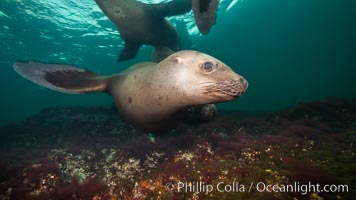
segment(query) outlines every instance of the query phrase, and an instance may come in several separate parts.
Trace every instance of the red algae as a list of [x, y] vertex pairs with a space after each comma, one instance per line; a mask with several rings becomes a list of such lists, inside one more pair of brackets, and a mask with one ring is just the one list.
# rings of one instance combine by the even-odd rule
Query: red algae
[[106, 200], [110, 199], [110, 197], [108, 193], [107, 186], [101, 181], [95, 178], [90, 178], [85, 181], [85, 182], [80, 184], [76, 179], [73, 179], [70, 184], [66, 185], [57, 185], [50, 193], [50, 198], [61, 200], [74, 199], [95, 199]]
[[264, 141], [266, 144], [277, 145], [282, 145], [286, 144], [289, 140], [290, 138], [288, 136], [284, 135], [262, 135], [260, 139]]
[[307, 184], [310, 182], [314, 184], [326, 185], [327, 184], [337, 184], [338, 182], [337, 178], [332, 175], [314, 164], [309, 162], [306, 162], [302, 160], [290, 159], [285, 159], [284, 164], [288, 170], [287, 175], [291, 180], [297, 181], [303, 184]]
[[[51, 108], [18, 124], [4, 127], [0, 127], [0, 131], [14, 132], [11, 134], [0, 134], [0, 199], [91, 199], [108, 199], [112, 200], [121, 199], [291, 199], [351, 199], [356, 195], [355, 191], [328, 193], [314, 193], [276, 192], [257, 191], [256, 183], [274, 184], [279, 185], [296, 183], [347, 184], [351, 188], [355, 187], [354, 159], [355, 151], [354, 146], [356, 135], [355, 127], [356, 111], [356, 101], [326, 101], [300, 105], [285, 111], [271, 114], [267, 118], [236, 117], [239, 113], [231, 113], [198, 126], [182, 126], [164, 135], [150, 135], [137, 131], [113, 114], [111, 109], [89, 107]], [[221, 192], [216, 189], [219, 182], [238, 191]], [[196, 191], [202, 188], [206, 188], [210, 185], [216, 188], [211, 191]], [[186, 190], [178, 189], [182, 184], [186, 186]], [[251, 182], [254, 187], [248, 191]], [[58, 127], [59, 121], [63, 126]]]
[[318, 129], [317, 129], [302, 125], [300, 125], [294, 124], [296, 125], [291, 125], [287, 127], [287, 131], [299, 137], [303, 137], [302, 138], [306, 137], [310, 139], [314, 139], [317, 137], [325, 137], [325, 132]]

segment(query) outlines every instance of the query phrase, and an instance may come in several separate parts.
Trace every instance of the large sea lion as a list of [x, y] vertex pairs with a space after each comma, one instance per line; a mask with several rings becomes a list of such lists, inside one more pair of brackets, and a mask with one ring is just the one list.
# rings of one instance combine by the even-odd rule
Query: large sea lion
[[152, 4], [147, 4], [134, 0], [95, 0], [98, 5], [106, 15], [117, 27], [124, 42], [124, 48], [118, 58], [118, 61], [125, 61], [136, 57], [140, 47], [144, 44], [155, 46], [153, 47], [162, 46], [168, 48], [175, 52], [180, 49], [178, 35], [175, 29], [164, 17], [183, 14], [191, 10], [192, 6], [191, 0], [174, 0], [168, 3]]
[[[171, 129], [183, 121], [187, 113], [187, 109], [195, 106], [204, 112], [205, 108], [210, 109], [209, 104], [220, 102], [231, 101], [244, 94], [247, 88], [247, 81], [241, 76], [237, 74], [229, 67], [220, 61], [206, 54], [200, 52], [187, 50], [176, 52], [159, 63], [147, 62], [141, 62], [118, 74], [107, 76], [99, 76], [92, 72], [79, 68], [67, 65], [51, 64], [45, 64], [34, 62], [24, 63], [18, 62], [13, 65], [15, 71], [27, 79], [40, 85], [60, 92], [76, 94], [98, 92], [107, 92], [112, 95], [120, 113], [134, 125], [137, 127], [147, 131], [159, 131]], [[206, 108], [199, 106], [208, 104]]]

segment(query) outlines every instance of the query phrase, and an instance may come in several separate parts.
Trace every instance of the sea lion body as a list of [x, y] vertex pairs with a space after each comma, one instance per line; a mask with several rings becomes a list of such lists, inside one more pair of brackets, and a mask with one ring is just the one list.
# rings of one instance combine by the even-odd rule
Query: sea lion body
[[178, 123], [175, 119], [171, 119], [173, 113], [180, 109], [180, 105], [176, 102], [178, 97], [177, 98], [171, 94], [175, 93], [178, 94], [178, 88], [175, 88], [175, 83], [168, 81], [174, 77], [169, 76], [160, 76], [164, 74], [157, 73], [157, 67], [156, 63], [150, 63], [146, 62], [137, 64], [118, 76], [114, 76], [110, 78], [110, 92], [114, 98], [114, 100], [121, 113], [130, 121], [139, 127], [150, 127], [149, 130], [157, 130], [157, 122], [161, 122], [159, 126], [166, 125], [169, 127]]
[[62, 65], [34, 63], [18, 63], [14, 64], [14, 68], [19, 74], [28, 79], [45, 87], [62, 92], [73, 93], [107, 92], [112, 95], [120, 113], [134, 125], [141, 129], [154, 132], [171, 129], [181, 122], [185, 117], [187, 109], [193, 106], [197, 106], [219, 102], [230, 101], [244, 94], [247, 87], [247, 81], [241, 76], [233, 72], [230, 68], [220, 61], [208, 55], [194, 51], [181, 51], [173, 54], [159, 63], [147, 62], [139, 63], [121, 73], [107, 77], [97, 76], [93, 73], [79, 68]]

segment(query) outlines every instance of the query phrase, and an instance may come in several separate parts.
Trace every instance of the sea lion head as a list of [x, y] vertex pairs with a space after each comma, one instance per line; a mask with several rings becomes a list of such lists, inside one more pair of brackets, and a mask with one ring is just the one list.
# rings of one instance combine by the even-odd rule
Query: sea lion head
[[213, 57], [203, 53], [195, 51], [180, 51], [167, 58], [170, 62], [173, 62], [178, 65], [175, 69], [176, 73], [175, 74], [178, 86], [176, 87], [180, 88], [182, 98], [193, 105], [207, 104], [234, 100], [244, 94], [248, 86], [248, 82], [240, 75], [236, 73], [227, 65]]

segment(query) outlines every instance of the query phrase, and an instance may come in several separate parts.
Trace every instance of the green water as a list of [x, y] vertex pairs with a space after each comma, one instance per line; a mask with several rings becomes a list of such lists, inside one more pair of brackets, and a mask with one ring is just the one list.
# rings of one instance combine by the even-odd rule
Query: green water
[[[220, 5], [216, 24], [208, 35], [203, 36], [197, 33], [191, 13], [171, 19], [173, 23], [185, 24], [188, 30], [178, 27], [178, 32], [182, 36], [188, 31], [191, 38], [183, 37], [184, 49], [193, 49], [207, 53], [223, 61], [249, 81], [249, 88], [246, 94], [236, 101], [220, 104], [219, 108], [228, 109], [259, 110], [272, 110], [281, 109], [298, 103], [322, 99], [329, 97], [354, 98], [356, 94], [356, 0], [239, 0], [230, 10], [226, 10], [231, 1], [225, 0]], [[33, 84], [17, 75], [12, 69], [12, 64], [17, 60], [33, 60], [54, 63], [66, 63], [89, 69], [102, 74], [109, 74], [121, 71], [135, 63], [150, 60], [151, 47], [143, 47], [136, 59], [121, 63], [116, 62], [117, 54], [122, 50], [122, 41], [114, 26], [103, 14], [93, 0], [83, 2], [70, 0], [0, 0], [0, 90], [1, 96], [0, 113], [0, 124], [17, 121], [46, 107], [69, 105], [98, 105], [111, 106], [112, 100], [107, 94], [71, 95], [58, 93]]]

